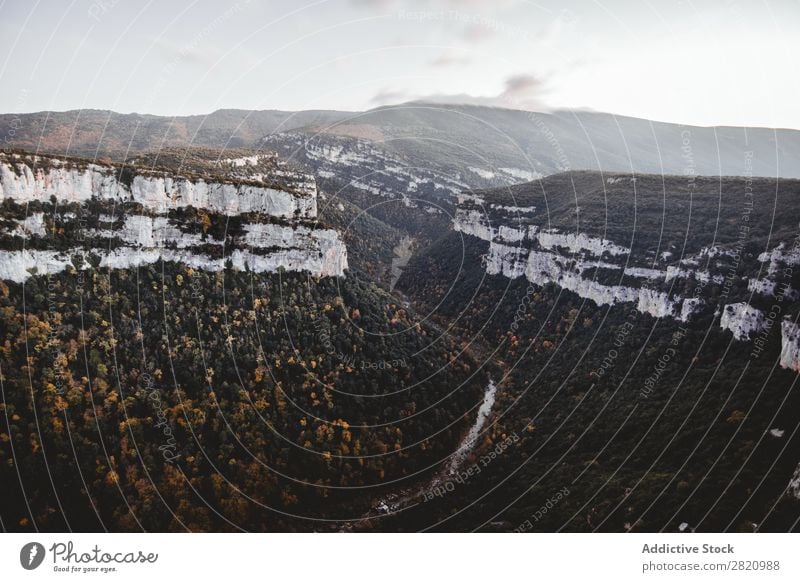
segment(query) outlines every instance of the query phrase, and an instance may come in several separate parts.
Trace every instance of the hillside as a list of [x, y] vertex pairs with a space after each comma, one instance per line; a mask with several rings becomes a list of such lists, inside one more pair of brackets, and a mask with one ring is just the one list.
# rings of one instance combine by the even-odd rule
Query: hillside
[[218, 152], [196, 150], [187, 155], [145, 155], [125, 166], [16, 152], [0, 153], [0, 250], [0, 307], [3, 311], [0, 422], [0, 513], [5, 528], [14, 531], [238, 531], [317, 531], [362, 514], [385, 488], [430, 478], [456, 449], [486, 382], [486, 373], [463, 347], [365, 277], [366, 269], [350, 270], [341, 232], [320, 221], [316, 182], [268, 153], [223, 159]]
[[500, 179], [517, 174], [517, 182], [525, 182], [525, 175], [547, 175], [566, 170], [597, 170], [617, 172], [712, 175], [744, 175], [745, 158], [752, 152], [752, 174], [760, 176], [800, 177], [800, 133], [794, 130], [764, 128], [702, 127], [665, 123], [598, 112], [578, 111], [530, 112], [512, 109], [466, 105], [449, 105], [412, 102], [370, 110], [330, 124], [315, 127], [319, 132], [347, 136], [370, 135], [389, 150], [409, 156], [415, 164], [425, 167], [432, 160], [438, 166], [466, 176], [491, 173]]
[[0, 131], [7, 138], [2, 147], [14, 147], [39, 152], [118, 160], [146, 151], [172, 147], [203, 146], [215, 148], [228, 148], [250, 147], [263, 136], [278, 131], [287, 131], [313, 123], [330, 123], [344, 118], [349, 114], [333, 111], [312, 111], [294, 112], [272, 111], [253, 111], [229, 109], [216, 111], [207, 115], [179, 116], [170, 117], [136, 113], [124, 114], [101, 110], [76, 110], [61, 112], [42, 112], [23, 114], [0, 114]]
[[[472, 461], [481, 471], [442, 496], [423, 491], [399, 518], [380, 521], [387, 530], [412, 529], [507, 531], [779, 531], [797, 527], [800, 505], [789, 484], [796, 481], [798, 464], [797, 321], [797, 265], [798, 182], [649, 176], [615, 175], [577, 172], [507, 189], [460, 194], [454, 230], [411, 260], [398, 285], [420, 307], [427, 305], [434, 321], [449, 322], [457, 334], [491, 347], [491, 357], [503, 367], [498, 399]], [[510, 435], [516, 435], [513, 444], [498, 447]]]

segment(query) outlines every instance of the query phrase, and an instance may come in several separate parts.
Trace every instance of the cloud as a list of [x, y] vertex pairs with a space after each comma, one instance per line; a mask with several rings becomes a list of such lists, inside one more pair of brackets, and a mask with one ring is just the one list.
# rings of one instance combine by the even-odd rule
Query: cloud
[[408, 99], [411, 97], [408, 91], [389, 88], [383, 88], [376, 93], [369, 101], [370, 104], [378, 106], [397, 103]]
[[429, 65], [435, 67], [441, 67], [445, 68], [447, 67], [467, 65], [473, 63], [472, 59], [464, 55], [459, 55], [452, 53], [443, 53], [429, 62]]
[[538, 77], [528, 74], [519, 74], [510, 76], [505, 80], [503, 90], [496, 95], [484, 96], [478, 96], [465, 93], [449, 94], [438, 93], [423, 95], [412, 96], [404, 90], [382, 89], [369, 101], [375, 105], [396, 104], [405, 101], [423, 102], [427, 103], [457, 105], [474, 105], [533, 111], [544, 111], [549, 109], [543, 99], [546, 89], [546, 84]]
[[538, 101], [544, 89], [544, 84], [540, 78], [527, 74], [517, 74], [506, 79], [504, 91], [497, 97], [501, 100], [505, 100], [512, 102], [527, 103], [533, 101]]
[[495, 36], [495, 30], [489, 26], [483, 24], [475, 23], [467, 26], [462, 30], [461, 37], [468, 42], [482, 42]]
[[182, 45], [176, 44], [159, 38], [152, 39], [153, 46], [162, 54], [166, 61], [208, 67], [214, 65], [217, 60], [217, 56], [212, 51], [200, 48], [194, 43]]

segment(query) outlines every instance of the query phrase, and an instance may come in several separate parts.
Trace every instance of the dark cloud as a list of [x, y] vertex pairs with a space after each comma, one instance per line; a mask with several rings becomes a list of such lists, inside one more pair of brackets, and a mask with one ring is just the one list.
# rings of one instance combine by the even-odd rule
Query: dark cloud
[[527, 74], [514, 75], [506, 79], [504, 91], [498, 97], [510, 100], [516, 100], [520, 99], [524, 100], [539, 96], [543, 90], [543, 82], [537, 77]]

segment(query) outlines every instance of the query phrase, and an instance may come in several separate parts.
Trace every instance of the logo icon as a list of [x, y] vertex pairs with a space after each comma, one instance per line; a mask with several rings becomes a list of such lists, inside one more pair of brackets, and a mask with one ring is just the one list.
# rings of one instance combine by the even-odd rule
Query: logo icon
[[30, 542], [23, 546], [20, 552], [20, 562], [23, 568], [27, 570], [33, 570], [40, 566], [45, 557], [45, 549], [43, 545], [37, 542]]

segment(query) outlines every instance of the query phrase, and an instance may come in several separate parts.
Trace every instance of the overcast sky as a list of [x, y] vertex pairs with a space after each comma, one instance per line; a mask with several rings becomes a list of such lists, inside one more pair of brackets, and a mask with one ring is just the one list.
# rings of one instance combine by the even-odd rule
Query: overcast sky
[[175, 115], [205, 113], [222, 108], [299, 110], [314, 108], [358, 110], [420, 98], [491, 104], [524, 109], [586, 108], [651, 119], [702, 125], [746, 125], [800, 128], [800, 3], [796, 0], [628, 0], [581, 1], [471, 0], [244, 0], [226, 5], [220, 1], [45, 0], [0, 0], [0, 113], [88, 108]]

